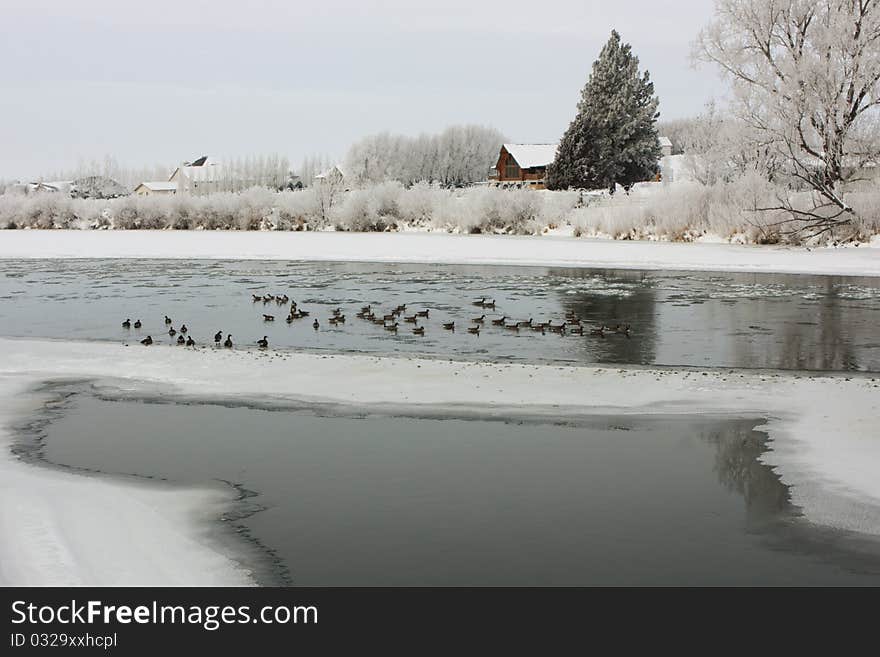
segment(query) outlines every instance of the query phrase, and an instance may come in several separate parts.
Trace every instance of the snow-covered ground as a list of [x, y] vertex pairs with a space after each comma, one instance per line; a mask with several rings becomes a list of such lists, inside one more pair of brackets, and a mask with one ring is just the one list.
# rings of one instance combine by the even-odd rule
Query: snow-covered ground
[[323, 261], [352, 261], [522, 265], [747, 272], [880, 276], [880, 247], [880, 241], [872, 242], [872, 246], [812, 249], [768, 246], [742, 246], [726, 244], [650, 242], [599, 240], [547, 236], [525, 237], [477, 235], [455, 235], [440, 233], [342, 233], [262, 231], [240, 232], [204, 231], [143, 231], [13, 230], [0, 232], [0, 258], [129, 258], [278, 259]]
[[[161, 385], [167, 393], [185, 396], [257, 398], [264, 401], [316, 401], [360, 405], [450, 407], [510, 414], [601, 414], [714, 413], [766, 418], [773, 449], [766, 457], [792, 488], [793, 500], [813, 522], [880, 535], [880, 439], [875, 426], [880, 413], [880, 382], [867, 377], [806, 377], [789, 374], [598, 367], [534, 366], [386, 358], [182, 349], [52, 341], [0, 339], [0, 427], [5, 427], [27, 410], [22, 392], [35, 382], [60, 378], [98, 378], [130, 391]], [[216, 514], [217, 494], [204, 491], [173, 491], [40, 468], [16, 461], [4, 443], [0, 452], [0, 584], [247, 583], [247, 574], [210, 542], [202, 525], [206, 515]]]

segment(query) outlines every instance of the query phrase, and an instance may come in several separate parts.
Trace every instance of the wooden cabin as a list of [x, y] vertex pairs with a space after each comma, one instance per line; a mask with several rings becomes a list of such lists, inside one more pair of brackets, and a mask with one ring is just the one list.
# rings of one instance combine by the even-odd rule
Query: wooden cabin
[[552, 163], [556, 156], [557, 144], [504, 144], [500, 151], [498, 161], [490, 173], [489, 181], [491, 185], [509, 188], [521, 188], [544, 189], [547, 166]]

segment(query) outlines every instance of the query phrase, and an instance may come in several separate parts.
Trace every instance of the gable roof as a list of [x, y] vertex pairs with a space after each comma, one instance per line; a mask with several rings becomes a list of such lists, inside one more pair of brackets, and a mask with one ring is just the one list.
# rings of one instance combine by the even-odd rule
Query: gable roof
[[673, 145], [672, 141], [667, 137], [663, 136], [660, 136], [658, 140], [661, 147], [672, 147]]
[[519, 166], [523, 169], [546, 166], [552, 163], [556, 156], [558, 144], [516, 144], [506, 143], [503, 146], [507, 151], [516, 161]]
[[152, 191], [176, 191], [178, 186], [176, 182], [156, 181], [146, 181], [137, 186], [139, 187], [143, 186]]

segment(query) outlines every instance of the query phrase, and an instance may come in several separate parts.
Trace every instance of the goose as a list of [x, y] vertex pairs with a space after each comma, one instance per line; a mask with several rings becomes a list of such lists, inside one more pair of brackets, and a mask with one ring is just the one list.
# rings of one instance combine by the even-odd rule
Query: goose
[[285, 322], [286, 321], [289, 324], [293, 322], [295, 318], [292, 314], [289, 314], [286, 318]]
[[518, 323], [506, 324], [505, 323], [504, 328], [508, 330], [518, 331], [520, 327], [520, 323], [516, 322]]
[[393, 332], [397, 333], [399, 325], [396, 321], [394, 324], [390, 325], [384, 327], [386, 331]]
[[220, 343], [223, 337], [222, 331], [219, 331], [215, 334], [214, 339], [215, 343]]
[[471, 319], [473, 323], [480, 324], [484, 323], [485, 318], [485, 314], [479, 317]]
[[142, 340], [141, 339], [141, 344], [148, 346], [152, 344], [153, 342], [152, 338], [148, 335], [147, 337]]
[[603, 325], [598, 328], [591, 329], [588, 333], [592, 336], [604, 337], [605, 335], [605, 328], [607, 328]]
[[268, 348], [268, 341], [267, 336], [263, 336], [263, 338], [262, 339], [257, 341], [258, 346], [262, 349]]
[[165, 316], [164, 320], [165, 324], [171, 324], [172, 322], [171, 318], [166, 315]]
[[574, 327], [569, 329], [569, 333], [573, 335], [584, 335], [584, 327], [579, 324]]
[[360, 312], [365, 315], [370, 314], [372, 310], [371, 305], [367, 305], [362, 307]]
[[139, 329], [142, 327], [142, 323], [139, 319], [135, 321], [134, 325], [133, 325], [135, 329]]
[[404, 321], [407, 323], [416, 324], [418, 320], [418, 316], [416, 315], [411, 315], [413, 316], [408, 316], [404, 317]]
[[496, 308], [496, 304], [494, 300], [491, 301], [482, 303], [481, 306], [485, 309], [490, 309], [494, 310]]
[[280, 301], [280, 304], [283, 305], [288, 303], [290, 299], [288, 295], [284, 294]]
[[188, 329], [186, 325], [184, 324], [181, 326], [180, 333], [185, 334], [188, 332]]
[[538, 324], [534, 324], [530, 327], [532, 331], [539, 332], [543, 334], [545, 333], [547, 327], [547, 323], [540, 323]]
[[131, 323], [130, 319], [127, 318], [122, 324], [122, 326], [123, 328], [128, 329], [131, 327]]
[[477, 306], [483, 306], [488, 298], [484, 297], [480, 298], [480, 299], [472, 301], [472, 305]]
[[262, 295], [252, 294], [252, 299], [254, 303], [261, 301], [262, 301]]
[[425, 336], [425, 327], [423, 326], [421, 327], [417, 327], [412, 329], [413, 334], [421, 336]]
[[169, 336], [174, 337], [177, 333], [177, 332], [172, 326], [170, 329], [169, 327], [168, 334]]
[[332, 310], [332, 314], [335, 316], [338, 316], [342, 314], [342, 312], [341, 308], [338, 307]]
[[552, 325], [552, 324], [548, 326], [549, 330], [554, 333], [564, 334], [567, 324], [563, 322], [563, 324], [556, 326]]
[[415, 314], [419, 317], [424, 318], [428, 318], [429, 316], [429, 310], [427, 309], [425, 310], [419, 311]]
[[519, 327], [523, 327], [523, 328], [532, 326], [533, 319], [531, 317], [529, 320], [525, 321], [521, 321], [517, 323]]
[[315, 319], [312, 325], [314, 330], [316, 330], [316, 332], [319, 328], [319, 321], [316, 319]]
[[232, 348], [233, 346], [232, 338], [231, 334], [228, 334], [225, 341], [223, 342], [225, 348]]
[[444, 323], [443, 326], [444, 329], [454, 331], [455, 326], [455, 322], [454, 321], [452, 322]]
[[394, 321], [396, 317], [396, 313], [392, 313], [383, 316], [383, 321], [387, 322], [390, 321]]
[[508, 318], [504, 316], [499, 319], [492, 320], [492, 325], [499, 326], [503, 326]]
[[177, 340], [177, 344], [180, 345], [184, 345], [186, 341], [184, 336], [181, 334], [178, 338]]
[[308, 317], [310, 314], [310, 312], [303, 310], [298, 310], [297, 312], [300, 318], [301, 317]]
[[195, 342], [191, 336], [188, 336], [186, 340], [186, 346], [190, 347], [195, 346]]
[[480, 326], [473, 326], [475, 327], [470, 327], [467, 329], [469, 334], [472, 334], [479, 335], [480, 331]]
[[270, 294], [268, 294], [263, 296], [262, 301], [263, 299], [263, 303], [267, 303], [273, 300], [274, 300], [274, 296]]
[[263, 314], [263, 320], [267, 322], [274, 321], [275, 317], [272, 315], [267, 314]]
[[629, 324], [623, 325], [619, 324], [614, 327], [615, 333], [628, 335], [631, 329]]
[[387, 322], [385, 321], [390, 321], [383, 318], [375, 317], [371, 320], [375, 325], [383, 325]]

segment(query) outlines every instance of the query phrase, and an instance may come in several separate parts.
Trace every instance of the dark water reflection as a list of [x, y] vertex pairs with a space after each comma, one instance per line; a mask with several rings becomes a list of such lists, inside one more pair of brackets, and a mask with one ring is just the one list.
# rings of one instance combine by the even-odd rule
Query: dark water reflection
[[[0, 262], [0, 335], [123, 341], [150, 335], [166, 343], [164, 314], [187, 324], [202, 345], [218, 330], [232, 333], [241, 345], [251, 345], [266, 333], [273, 348], [319, 351], [407, 354], [510, 361], [740, 367], [803, 370], [847, 370], [880, 371], [880, 283], [877, 279], [821, 276], [620, 271], [558, 268], [231, 261], [34, 260]], [[517, 333], [489, 326], [477, 338], [460, 329], [481, 312], [469, 303], [481, 295], [497, 299], [497, 312], [515, 319], [562, 320], [567, 310], [577, 313], [591, 325], [627, 323], [634, 327], [630, 338], [614, 334], [606, 337], [542, 335], [524, 330]], [[389, 308], [401, 303], [433, 310], [424, 337], [414, 336], [406, 326], [396, 336], [353, 318], [355, 311], [366, 302]], [[312, 331], [311, 318], [288, 326], [283, 320], [287, 309], [251, 303], [251, 292], [287, 293], [322, 321], [321, 331]], [[344, 307], [350, 321], [332, 328], [325, 321], [336, 306]], [[144, 331], [123, 331], [119, 325], [125, 317], [144, 320]], [[455, 320], [460, 328], [454, 333], [443, 331], [440, 323]], [[262, 312], [276, 314], [279, 322], [263, 324]]]
[[553, 424], [536, 418], [505, 422], [476, 419], [327, 414], [326, 410], [269, 410], [197, 404], [158, 403], [74, 393], [54, 420], [24, 433], [29, 452], [58, 465], [161, 478], [186, 485], [225, 480], [256, 494], [246, 501], [260, 511], [236, 522], [276, 558], [266, 581], [313, 585], [616, 585], [624, 584], [825, 585], [880, 584], [880, 543], [867, 537], [813, 527], [804, 521], [776, 473], [757, 459], [765, 450], [764, 435], [754, 430], [759, 421], [696, 417], [596, 417]]

